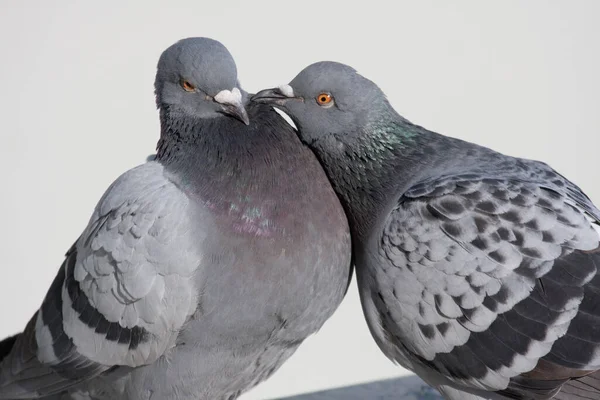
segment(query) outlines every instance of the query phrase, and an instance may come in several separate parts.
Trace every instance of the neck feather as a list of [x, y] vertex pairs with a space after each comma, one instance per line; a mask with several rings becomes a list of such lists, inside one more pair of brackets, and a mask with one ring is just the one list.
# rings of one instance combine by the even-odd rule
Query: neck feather
[[[271, 192], [272, 186], [281, 185], [284, 179], [297, 179], [302, 170], [301, 165], [307, 163], [307, 158], [314, 157], [308, 149], [304, 150], [293, 130], [283, 119], [267, 106], [255, 105], [247, 108], [252, 123], [248, 127], [241, 122], [226, 116], [207, 119], [197, 119], [180, 115], [167, 109], [161, 110], [161, 136], [157, 146], [157, 160], [183, 185], [192, 190], [224, 197], [233, 190], [258, 194], [262, 191]], [[205, 190], [208, 186], [212, 190]]]
[[[428, 172], [438, 170], [444, 163], [444, 148], [451, 145], [451, 139], [427, 130], [411, 123], [399, 115], [388, 105], [386, 112], [366, 124], [362, 131], [347, 135], [343, 147], [326, 142], [337, 141], [334, 135], [314, 143], [314, 148], [336, 191], [347, 213], [355, 237], [359, 239], [367, 237], [373, 229], [377, 229], [384, 222], [379, 218], [384, 218], [395, 205], [400, 197], [410, 186], [426, 176]], [[336, 147], [338, 151], [330, 152], [331, 147]]]

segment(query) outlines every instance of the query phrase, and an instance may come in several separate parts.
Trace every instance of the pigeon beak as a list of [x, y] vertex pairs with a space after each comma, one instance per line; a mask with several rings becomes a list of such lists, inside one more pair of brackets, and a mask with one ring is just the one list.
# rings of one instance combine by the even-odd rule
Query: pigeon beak
[[266, 89], [259, 92], [252, 96], [251, 101], [260, 103], [271, 104], [282, 106], [290, 100], [296, 100], [305, 101], [302, 97], [295, 96], [292, 87], [288, 85], [282, 85], [276, 88]]
[[222, 108], [222, 112], [226, 114], [230, 115], [247, 125], [250, 123], [248, 115], [243, 104], [242, 98], [242, 94], [238, 88], [234, 88], [231, 90], [224, 90], [220, 92], [214, 96], [214, 101], [220, 104]]
[[244, 107], [240, 103], [239, 105], [233, 104], [222, 104], [222, 108], [224, 113], [230, 115], [244, 123], [244, 124], [249, 125], [250, 123], [248, 115]]

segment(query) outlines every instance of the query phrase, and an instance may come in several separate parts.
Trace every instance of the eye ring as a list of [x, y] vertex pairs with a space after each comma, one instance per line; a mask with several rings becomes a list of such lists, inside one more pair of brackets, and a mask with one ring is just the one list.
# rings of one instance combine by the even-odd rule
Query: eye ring
[[331, 107], [334, 103], [334, 100], [330, 93], [326, 92], [322, 92], [316, 96], [316, 102], [321, 106], [327, 108]]
[[182, 88], [186, 91], [189, 92], [194, 92], [196, 89], [196, 87], [188, 81], [186, 80], [182, 80], [181, 83]]

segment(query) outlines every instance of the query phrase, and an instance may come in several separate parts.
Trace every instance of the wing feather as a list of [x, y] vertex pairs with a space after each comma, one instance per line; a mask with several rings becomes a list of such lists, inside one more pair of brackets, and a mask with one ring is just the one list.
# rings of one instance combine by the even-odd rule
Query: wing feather
[[535, 370], [540, 362], [550, 363], [557, 368], [592, 371], [600, 367], [600, 336], [597, 331], [600, 321], [600, 295], [598, 213], [586, 196], [569, 183], [562, 186], [563, 190], [523, 180], [452, 176], [418, 184], [406, 193], [388, 218], [381, 240], [380, 259], [385, 268], [368, 268], [368, 281], [374, 284], [370, 299], [378, 313], [370, 322], [379, 326], [379, 342], [390, 357], [406, 364], [424, 366], [454, 383], [479, 390], [521, 393], [528, 388], [544, 395], [555, 392], [568, 378], [538, 387], [518, 376]]
[[162, 165], [151, 162], [124, 173], [104, 194], [82, 235], [69, 251], [39, 310], [16, 341], [11, 351], [2, 362], [0, 376], [0, 398], [27, 398], [58, 393], [101, 374], [120, 368], [135, 367], [151, 363], [173, 345], [178, 331], [197, 306], [194, 273], [200, 265], [201, 257], [197, 249], [203, 233], [192, 229], [189, 200], [166, 176]]

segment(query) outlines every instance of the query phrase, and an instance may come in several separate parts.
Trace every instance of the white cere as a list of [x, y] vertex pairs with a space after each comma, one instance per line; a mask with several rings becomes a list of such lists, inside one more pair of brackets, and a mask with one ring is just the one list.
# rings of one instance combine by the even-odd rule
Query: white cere
[[219, 103], [223, 104], [238, 105], [242, 104], [242, 95], [240, 91], [236, 86], [231, 90], [223, 90], [218, 93], [214, 96], [214, 100]]
[[294, 97], [294, 93], [293, 89], [290, 85], [286, 84], [285, 84], [278, 86], [278, 89], [284, 96], [289, 97]]

